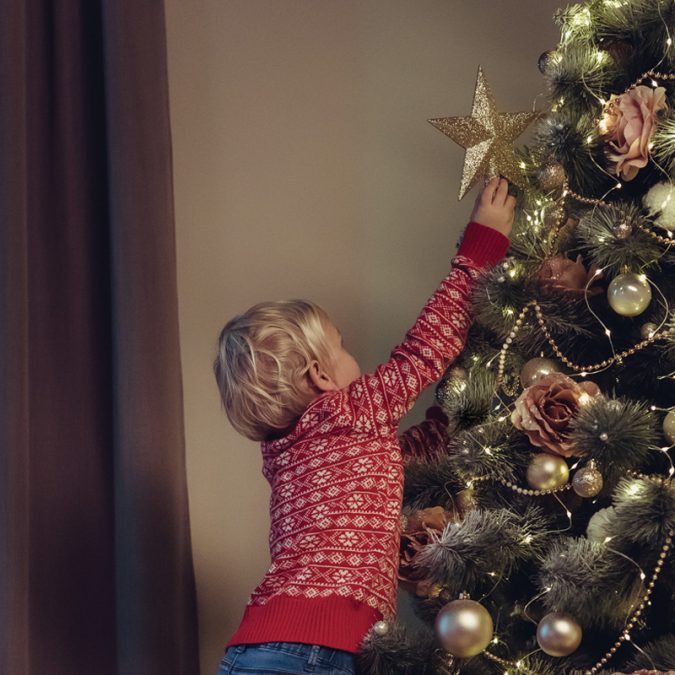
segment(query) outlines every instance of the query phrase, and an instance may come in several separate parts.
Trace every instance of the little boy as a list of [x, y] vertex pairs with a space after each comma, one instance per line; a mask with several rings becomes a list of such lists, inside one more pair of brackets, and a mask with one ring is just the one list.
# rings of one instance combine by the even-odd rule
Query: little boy
[[226, 324], [221, 334], [214, 370], [227, 415], [234, 427], [248, 438], [262, 441], [263, 472], [271, 485], [270, 568], [250, 599], [240, 626], [229, 643], [217, 675], [245, 673], [304, 673], [346, 675], [354, 672], [353, 656], [372, 624], [395, 615], [400, 517], [403, 488], [403, 459], [396, 427], [426, 386], [438, 380], [462, 348], [471, 322], [470, 299], [473, 282], [483, 268], [495, 264], [506, 253], [515, 203], [505, 179], [493, 178], [479, 195], [452, 268], [390, 359], [372, 373], [362, 375], [355, 359], [344, 348], [340, 334], [324, 311], [306, 300], [260, 303]]

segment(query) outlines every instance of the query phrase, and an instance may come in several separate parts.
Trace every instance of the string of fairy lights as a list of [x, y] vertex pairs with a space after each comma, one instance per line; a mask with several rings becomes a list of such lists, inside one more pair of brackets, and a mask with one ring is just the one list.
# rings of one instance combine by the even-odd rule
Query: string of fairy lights
[[[496, 392], [501, 388], [508, 395], [513, 395], [505, 382], [507, 355], [528, 318], [534, 316], [534, 321], [529, 323], [530, 327], [537, 326], [556, 357], [572, 371], [581, 377], [600, 372], [615, 365], [621, 365], [624, 360], [633, 356], [657, 341], [671, 337], [675, 332], [675, 327], [664, 328], [667, 317], [658, 327], [653, 325], [635, 345], [616, 353], [609, 330], [603, 325], [612, 349], [612, 356], [595, 363], [583, 364], [576, 363], [565, 354], [556, 341], [549, 328], [539, 301], [532, 299], [520, 310], [497, 356]], [[655, 565], [638, 604], [627, 615], [624, 627], [611, 647], [584, 674], [594, 675], [606, 666], [623, 645], [630, 643], [639, 651], [643, 651], [632, 641], [631, 633], [645, 612], [665, 563], [671, 552], [675, 531], [671, 529], [667, 533], [661, 545]], [[602, 198], [598, 199], [584, 196], [573, 191], [565, 179], [560, 197], [553, 205], [554, 222], [548, 242], [549, 255], [555, 251], [560, 235], [567, 223], [565, 206], [569, 199], [598, 208], [604, 208], [612, 206]], [[531, 497], [554, 496], [572, 488], [570, 483], [545, 490], [541, 490], [522, 487], [507, 479], [489, 476], [478, 476], [467, 481], [467, 488], [472, 489], [475, 483], [486, 481], [495, 481], [519, 494]], [[658, 81], [675, 81], [675, 74], [660, 72], [657, 67], [644, 71], [623, 93], [634, 89], [647, 79], [653, 87], [658, 87]], [[507, 669], [512, 668], [519, 672], [529, 673], [526, 657], [516, 660], [510, 660], [499, 656], [486, 649], [483, 654], [486, 658]], [[668, 249], [675, 244], [672, 231], [664, 227], [667, 236], [662, 236], [638, 221], [637, 228], [654, 241]], [[611, 109], [613, 102], [596, 95], [602, 106], [603, 113]], [[672, 39], [666, 21], [666, 51], [672, 47]], [[662, 482], [671, 480], [674, 472], [672, 460], [668, 477], [655, 477]], [[630, 559], [640, 570], [640, 578], [644, 584], [646, 576], [635, 562]], [[571, 34], [569, 30], [563, 33], [563, 41], [569, 40]], [[618, 181], [609, 192], [623, 187]], [[585, 289], [585, 297], [588, 305], [587, 297], [590, 280]], [[641, 476], [633, 472], [628, 472], [629, 476]], [[572, 514], [565, 508], [568, 518]], [[668, 451], [673, 447], [660, 449]]]
[[[503, 308], [504, 314], [515, 319], [499, 351], [488, 363], [489, 368], [496, 361], [495, 393], [500, 402], [495, 409], [508, 411], [511, 405], [503, 400], [500, 391], [510, 397], [515, 394], [506, 377], [508, 355], [523, 328], [539, 331], [557, 359], [572, 372], [572, 376], [584, 378], [621, 364], [658, 341], [671, 338], [675, 333], [675, 322], [667, 326], [670, 309], [662, 291], [641, 273], [639, 279], [649, 292], [648, 305], [651, 300], [651, 284], [659, 295], [667, 315], [660, 324], [644, 324], [641, 331], [641, 340], [617, 353], [609, 329], [594, 311], [588, 301], [590, 286], [603, 269], [592, 274], [584, 289], [584, 299], [589, 310], [602, 326], [611, 346], [611, 355], [595, 363], [581, 364], [572, 360], [561, 348], [552, 331], [553, 322], [536, 299], [529, 300], [519, 311], [512, 307]], [[537, 640], [540, 648], [516, 660], [505, 658], [490, 651], [486, 645], [503, 642], [492, 633], [492, 620], [486, 609], [464, 595], [442, 607], [437, 616], [436, 629], [452, 667], [455, 658], [467, 658], [481, 653], [492, 662], [506, 669], [505, 675], [512, 669], [522, 673], [531, 673], [529, 658], [541, 650], [551, 656], [566, 656], [576, 650], [581, 640], [581, 626], [569, 615], [568, 625], [577, 631], [578, 642], [567, 651], [556, 653], [543, 640], [542, 626], [555, 612], [550, 613], [537, 624]], [[572, 489], [581, 497], [595, 497], [602, 488], [602, 477], [592, 459], [574, 474], [572, 482], [568, 482], [569, 471], [575, 469], [583, 459], [568, 467], [564, 459], [556, 457], [564, 467], [565, 475], [560, 474], [558, 482], [538, 484], [532, 480], [528, 469], [528, 488], [501, 476], [483, 475], [471, 477], [466, 481], [466, 490], [457, 494], [467, 510], [476, 507], [474, 487], [478, 483], [495, 482], [519, 495], [534, 498], [554, 498], [563, 507], [571, 528], [573, 515], [558, 496]], [[642, 585], [626, 615], [620, 634], [597, 662], [585, 671], [585, 675], [596, 675], [626, 643], [644, 653], [631, 637], [646, 611], [666, 561], [672, 552], [674, 529], [669, 529], [663, 539], [649, 579], [636, 560], [606, 545], [613, 537], [605, 537], [603, 551], [626, 558], [639, 570], [639, 579]], [[571, 189], [562, 167], [562, 180], [555, 185], [555, 189], [561, 188], [560, 196], [547, 205], [545, 223], [550, 226], [544, 248], [548, 257], [556, 254], [561, 236], [569, 221], [566, 216], [568, 203], [573, 201], [600, 209], [620, 207], [604, 200], [608, 194], [622, 188], [622, 184], [593, 158], [590, 147], [595, 139], [593, 135], [587, 138], [590, 159], [596, 167], [615, 181], [614, 185], [599, 199], [585, 196]], [[480, 644], [460, 646], [459, 651], [454, 651], [447, 645], [458, 636], [451, 635], [453, 622], [458, 620], [459, 614], [455, 612], [466, 612], [474, 626], [480, 625]], [[664, 56], [654, 67], [643, 72], [623, 93], [626, 94], [648, 80], [652, 87], [657, 88], [660, 81], [675, 81], [675, 73], [660, 72], [659, 68], [673, 44], [668, 24], [661, 16], [666, 34]], [[630, 235], [633, 226], [668, 251], [675, 243], [672, 230], [655, 222], [649, 223], [665, 231], [665, 237], [639, 221], [625, 227]], [[561, 43], [564, 47], [577, 30], [590, 26], [593, 20], [587, 7], [569, 15], [569, 23], [564, 25]], [[606, 114], [613, 112], [614, 96], [608, 101], [590, 89], [582, 75], [582, 83], [599, 103], [602, 114], [598, 127], [598, 137], [606, 132], [603, 126]], [[668, 476], [645, 476], [629, 471], [627, 477], [656, 480], [670, 486], [675, 469], [668, 453], [674, 446], [658, 449], [665, 453], [670, 463]], [[637, 482], [628, 482], [626, 488], [628, 497], [639, 495], [640, 487]], [[552, 589], [548, 586], [525, 605], [524, 616], [534, 622], [527, 614], [526, 608]], [[518, 275], [517, 262], [503, 268], [512, 279]], [[374, 633], [384, 634], [389, 630], [385, 621], [375, 624]], [[623, 7], [626, 0], [604, 0], [608, 6]], [[602, 64], [608, 54], [597, 50], [597, 64]], [[551, 106], [554, 112], [564, 105], [564, 99], [560, 98]], [[576, 478], [584, 473], [593, 481], [576, 483]], [[671, 187], [675, 188], [669, 174], [652, 159], [655, 165], [668, 177]], [[495, 420], [484, 424], [501, 423], [508, 417], [501, 414]], [[479, 441], [480, 448], [489, 455], [492, 450]], [[599, 433], [600, 440], [607, 442], [607, 433]], [[502, 578], [500, 574], [496, 584], [481, 600], [491, 593]], [[487, 572], [488, 576], [498, 576], [496, 572]], [[521, 161], [521, 168], [526, 169], [527, 164]], [[572, 227], [579, 223], [572, 218]], [[532, 217], [526, 212], [527, 221]], [[621, 313], [612, 303], [612, 308]]]

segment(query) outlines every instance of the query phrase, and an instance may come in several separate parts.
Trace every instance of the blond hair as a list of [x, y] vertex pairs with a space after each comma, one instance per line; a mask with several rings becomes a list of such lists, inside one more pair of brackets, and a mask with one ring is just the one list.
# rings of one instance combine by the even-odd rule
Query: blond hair
[[328, 363], [330, 354], [326, 339], [325, 326], [329, 319], [324, 310], [309, 301], [300, 300], [259, 303], [228, 322], [220, 333], [214, 371], [225, 411], [234, 428], [249, 439], [260, 441], [282, 436], [292, 428], [315, 396], [308, 385], [306, 375], [313, 361]]

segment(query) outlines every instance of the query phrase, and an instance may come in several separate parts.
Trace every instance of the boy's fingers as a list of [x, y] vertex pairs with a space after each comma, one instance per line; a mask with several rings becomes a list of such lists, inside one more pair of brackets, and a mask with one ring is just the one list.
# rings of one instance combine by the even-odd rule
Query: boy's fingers
[[499, 185], [499, 177], [495, 176], [490, 179], [486, 184], [481, 196], [485, 203], [492, 203], [494, 196]]
[[505, 204], [508, 193], [508, 181], [505, 179], [500, 179], [498, 186], [496, 191], [494, 200], [497, 205], [501, 205]]
[[516, 205], [517, 201], [515, 196], [511, 195], [510, 194], [507, 198], [506, 203], [508, 206], [514, 209]]

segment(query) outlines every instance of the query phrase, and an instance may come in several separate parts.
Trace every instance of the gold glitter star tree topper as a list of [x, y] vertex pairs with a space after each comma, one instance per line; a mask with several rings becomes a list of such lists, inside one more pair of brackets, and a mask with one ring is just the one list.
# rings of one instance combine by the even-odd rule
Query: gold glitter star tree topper
[[479, 67], [475, 89], [471, 116], [434, 118], [427, 121], [466, 150], [459, 196], [460, 201], [481, 177], [501, 175], [519, 187], [525, 187], [525, 182], [512, 143], [539, 114], [531, 112], [501, 113], [497, 111], [494, 98], [481, 67]]

